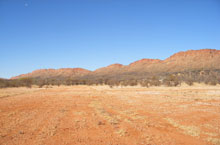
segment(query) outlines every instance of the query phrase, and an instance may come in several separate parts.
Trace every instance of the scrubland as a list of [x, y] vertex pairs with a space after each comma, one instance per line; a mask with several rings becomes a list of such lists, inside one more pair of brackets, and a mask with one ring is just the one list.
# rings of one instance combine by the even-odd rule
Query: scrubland
[[0, 89], [0, 144], [3, 145], [58, 145], [149, 145], [180, 145], [220, 145], [220, 86], [209, 86], [203, 85], [172, 87], [151, 87], [147, 88], [135, 86], [133, 87], [115, 87], [111, 88], [107, 86], [85, 86], [54, 86], [47, 88], [8, 88]]

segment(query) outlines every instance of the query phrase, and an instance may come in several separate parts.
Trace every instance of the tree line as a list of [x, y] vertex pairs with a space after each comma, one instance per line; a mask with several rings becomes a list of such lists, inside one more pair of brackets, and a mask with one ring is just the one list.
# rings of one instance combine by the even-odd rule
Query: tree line
[[[171, 87], [174, 86], [179, 86], [183, 83], [185, 83], [191, 86], [195, 83], [204, 83], [208, 85], [215, 85], [220, 84], [220, 70], [209, 70], [203, 71], [205, 70], [202, 71], [195, 71], [181, 72], [169, 73], [146, 75], [147, 76], [141, 78], [133, 77], [128, 77], [130, 78], [123, 77], [123, 79], [122, 80], [120, 76], [112, 77], [95, 77], [95, 76], [87, 78], [33, 78], [25, 78], [9, 80], [5, 79], [0, 79], [0, 88], [15, 87], [26, 87], [31, 88], [33, 84], [34, 85], [41, 87], [52, 85], [58, 85], [56, 86], [65, 85], [69, 86], [72, 85], [109, 85], [110, 87], [119, 86], [133, 86], [140, 85], [144, 87], [156, 86], [160, 86], [162, 85]], [[134, 75], [132, 76], [136, 76], [138, 75]]]

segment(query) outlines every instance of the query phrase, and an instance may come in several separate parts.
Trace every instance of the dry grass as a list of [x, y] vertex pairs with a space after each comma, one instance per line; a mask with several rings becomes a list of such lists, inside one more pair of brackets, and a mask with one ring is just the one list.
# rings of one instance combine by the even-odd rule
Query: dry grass
[[211, 137], [206, 140], [210, 142], [211, 142], [215, 145], [220, 145], [220, 138], [211, 138]]
[[120, 129], [117, 131], [116, 132], [120, 137], [125, 136], [128, 132], [124, 129]]
[[30, 88], [20, 87], [18, 88], [10, 88], [0, 89], [0, 98], [2, 98], [7, 97], [20, 95], [25, 94], [29, 94], [35, 91], [42, 90], [42, 88]]
[[165, 120], [166, 120], [172, 125], [175, 127], [180, 129], [183, 130], [184, 133], [188, 135], [190, 135], [196, 137], [200, 136], [201, 131], [200, 130], [198, 127], [194, 126], [188, 126], [179, 124], [178, 122], [173, 120], [174, 119], [169, 118], [165, 118]]
[[115, 125], [119, 124], [120, 120], [120, 116], [112, 114], [106, 111], [100, 102], [96, 101], [93, 101], [90, 105], [89, 103], [89, 107], [93, 107], [98, 115], [100, 116], [109, 122], [110, 124]]

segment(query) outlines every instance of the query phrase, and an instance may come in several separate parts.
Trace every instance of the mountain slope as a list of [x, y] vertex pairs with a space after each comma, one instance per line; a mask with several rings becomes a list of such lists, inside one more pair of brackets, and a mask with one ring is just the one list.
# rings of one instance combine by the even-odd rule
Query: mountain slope
[[91, 72], [91, 71], [85, 69], [79, 68], [63, 68], [61, 69], [42, 69], [36, 70], [32, 72], [27, 74], [23, 74], [15, 77], [10, 78], [13, 79], [15, 79], [28, 77], [33, 78], [39, 78], [43, 79], [48, 78], [55, 78], [60, 77], [64, 78], [71, 77], [79, 77], [87, 74]]
[[191, 50], [184, 52], [180, 52], [173, 55], [165, 60], [164, 59], [164, 64], [163, 68], [167, 71], [174, 71], [178, 72], [179, 71], [196, 70], [207, 69], [205, 70], [214, 69], [220, 69], [220, 63], [219, 65], [220, 59], [220, 50], [210, 49], [203, 49], [201, 50]]

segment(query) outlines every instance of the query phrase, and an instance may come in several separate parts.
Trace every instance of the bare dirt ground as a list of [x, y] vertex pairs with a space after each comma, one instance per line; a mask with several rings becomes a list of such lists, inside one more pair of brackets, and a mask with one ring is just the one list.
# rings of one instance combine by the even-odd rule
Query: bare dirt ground
[[220, 144], [220, 86], [211, 87], [207, 86], [181, 87], [165, 87], [145, 88], [137, 87], [115, 88], [112, 89], [106, 86], [75, 86], [69, 87], [61, 86], [63, 87], [43, 88], [34, 88], [30, 89], [26, 88], [18, 88], [0, 89], [0, 144], [3, 145], [89, 145], [182, 145], [203, 145]]

